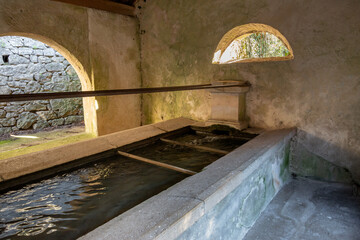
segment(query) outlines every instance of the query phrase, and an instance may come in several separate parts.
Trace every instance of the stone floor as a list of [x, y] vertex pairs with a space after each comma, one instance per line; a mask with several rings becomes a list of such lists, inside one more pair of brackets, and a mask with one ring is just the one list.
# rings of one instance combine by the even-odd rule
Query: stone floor
[[6, 139], [0, 139], [0, 160], [21, 155], [46, 149], [56, 147], [75, 142], [80, 141], [94, 137], [92, 134], [85, 133], [85, 126], [65, 126], [60, 128], [51, 130], [31, 133], [26, 133], [16, 134]]
[[266, 239], [287, 240], [303, 239], [310, 240], [339, 240], [360, 240], [360, 197], [354, 197], [352, 190], [352, 186], [335, 183], [330, 183], [301, 178], [298, 178], [293, 180], [281, 190], [264, 211], [244, 238], [246, 240], [262, 240]]

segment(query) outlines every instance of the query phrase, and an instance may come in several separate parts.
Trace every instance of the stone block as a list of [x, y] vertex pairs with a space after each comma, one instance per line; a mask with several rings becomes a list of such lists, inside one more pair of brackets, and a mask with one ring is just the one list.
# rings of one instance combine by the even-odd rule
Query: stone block
[[9, 112], [7, 113], [6, 114], [6, 118], [11, 119], [9, 118], [14, 118], [15, 116], [15, 118], [19, 116], [20, 113], [14, 112]]
[[62, 63], [65, 59], [66, 58], [62, 57], [58, 56], [59, 57], [53, 57], [51, 60], [54, 62]]
[[54, 87], [54, 83], [50, 82], [48, 82], [43, 85], [43, 90], [46, 91], [52, 91]]
[[18, 37], [11, 37], [9, 40], [10, 45], [14, 47], [20, 47], [24, 46], [23, 41], [23, 39]]
[[63, 84], [68, 82], [69, 81], [69, 77], [65, 75], [63, 75], [60, 73], [54, 73], [52, 77], [52, 81], [55, 83], [59, 83]]
[[9, 56], [9, 64], [13, 65], [22, 64], [26, 64], [30, 62], [30, 60], [22, 56], [17, 55], [13, 54], [12, 54], [10, 55]]
[[34, 81], [30, 81], [32, 82], [29, 82], [26, 86], [24, 90], [25, 93], [35, 93], [40, 91], [41, 87], [42, 86], [38, 83]]
[[59, 63], [51, 62], [53, 63], [49, 63], [45, 65], [46, 70], [51, 72], [62, 71], [64, 70], [64, 65], [60, 63]]
[[25, 47], [27, 47], [31, 48], [35, 50], [36, 49], [45, 49], [46, 47], [47, 46], [43, 43], [39, 41], [28, 38], [23, 38], [23, 43]]
[[16, 81], [19, 80], [33, 80], [33, 74], [16, 74], [11, 78]]
[[[4, 48], [0, 47], [0, 55], [9, 55], [13, 54], [13, 52], [6, 48]], [[2, 62], [2, 59], [1, 60]]]
[[33, 52], [34, 55], [39, 56], [43, 56], [44, 54], [43, 50], [41, 50], [35, 49]]
[[5, 65], [0, 65], [0, 74], [3, 76], [10, 76], [14, 75], [14, 68], [13, 66]]
[[24, 110], [22, 106], [20, 105], [11, 105], [4, 107], [4, 110], [7, 112], [15, 112], [19, 113], [23, 111]]
[[56, 113], [52, 111], [39, 111], [35, 113], [42, 119], [47, 121], [50, 120], [56, 119], [57, 117]]
[[16, 126], [20, 129], [28, 129], [36, 122], [38, 118], [37, 114], [28, 112], [23, 112], [25, 113], [21, 113], [17, 122]]
[[6, 85], [8, 81], [8, 77], [4, 76], [1, 76], [0, 74], [0, 86], [2, 86]]
[[18, 54], [20, 55], [24, 55], [22, 56], [26, 55], [30, 55], [33, 54], [33, 50], [32, 48], [22, 47], [23, 48], [18, 48]]
[[48, 48], [43, 51], [44, 55], [44, 56], [48, 56], [52, 57], [55, 56], [55, 50], [51, 48]]
[[[234, 87], [211, 89], [209, 90], [211, 94], [211, 99], [210, 103], [211, 107], [211, 115], [209, 120], [209, 124], [223, 124], [242, 129], [247, 127], [245, 116], [245, 112], [246, 106], [245, 102], [246, 98], [246, 93], [249, 89], [248, 85], [247, 87]], [[229, 85], [239, 83], [237, 84], [245, 83], [242, 81], [227, 80], [213, 83], [215, 85]]]
[[37, 103], [32, 103], [30, 104], [25, 106], [25, 111], [32, 112], [38, 111], [42, 111], [47, 110], [47, 109], [46, 105], [41, 104]]
[[31, 55], [30, 57], [30, 61], [34, 63], [37, 63], [38, 61], [38, 57], [35, 55]]
[[10, 127], [15, 125], [16, 124], [16, 120], [15, 118], [11, 118], [9, 119], [0, 119], [0, 125], [4, 127]]
[[12, 92], [10, 88], [6, 86], [2, 86], [1, 88], [0, 86], [0, 94], [6, 95], [7, 94], [11, 94]]
[[40, 73], [34, 74], [34, 79], [40, 83], [50, 82], [52, 77], [52, 74], [49, 72], [43, 72], [45, 73]]
[[51, 120], [49, 121], [50, 125], [54, 127], [64, 125], [64, 118], [59, 118], [61, 119], [57, 119]]
[[54, 100], [50, 100], [51, 109], [56, 112], [59, 117], [65, 117], [71, 115], [77, 115], [79, 111], [80, 106], [79, 106], [78, 102], [77, 102], [72, 99], [52, 99]]
[[6, 116], [6, 112], [4, 110], [0, 110], [0, 118], [4, 118]]
[[82, 116], [69, 116], [65, 118], [65, 123], [64, 123], [65, 125], [74, 123], [78, 123], [84, 121], [84, 117]]
[[46, 70], [43, 65], [38, 63], [37, 64], [33, 63], [31, 63], [27, 66], [27, 70], [26, 70], [28, 74], [31, 74], [42, 73], [46, 72]]
[[38, 62], [41, 63], [51, 63], [52, 62], [51, 58], [44, 56], [39, 56], [38, 58]]
[[42, 129], [49, 127], [50, 127], [50, 124], [47, 122], [43, 120], [41, 120], [37, 121], [33, 126], [33, 129], [37, 130]]
[[1, 127], [0, 130], [0, 135], [4, 135], [8, 134], [12, 132], [12, 128], [10, 127]]

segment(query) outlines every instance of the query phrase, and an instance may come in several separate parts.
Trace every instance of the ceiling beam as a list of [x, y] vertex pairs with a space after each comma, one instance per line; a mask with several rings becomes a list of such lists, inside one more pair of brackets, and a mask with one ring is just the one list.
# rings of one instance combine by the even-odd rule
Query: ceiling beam
[[135, 15], [135, 7], [123, 4], [110, 1], [102, 0], [50, 0], [52, 1], [61, 2], [80, 6], [84, 7], [97, 9], [115, 13], [134, 17]]

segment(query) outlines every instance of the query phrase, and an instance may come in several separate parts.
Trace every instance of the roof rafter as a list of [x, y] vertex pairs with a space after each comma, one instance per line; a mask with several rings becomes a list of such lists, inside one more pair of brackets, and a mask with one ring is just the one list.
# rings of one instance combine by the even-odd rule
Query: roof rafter
[[110, 1], [102, 0], [50, 0], [52, 1], [61, 2], [80, 6], [84, 7], [97, 9], [106, 11], [120, 14], [134, 17], [135, 15], [135, 7], [123, 4]]

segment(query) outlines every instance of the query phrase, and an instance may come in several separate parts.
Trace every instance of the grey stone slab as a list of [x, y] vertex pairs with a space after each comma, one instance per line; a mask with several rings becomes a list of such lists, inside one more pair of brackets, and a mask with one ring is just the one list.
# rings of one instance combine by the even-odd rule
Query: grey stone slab
[[[129, 144], [139, 141], [161, 134], [166, 132], [156, 127], [156, 123], [152, 125], [147, 125], [106, 135], [92, 139], [53, 148], [42, 151], [27, 154], [11, 158], [0, 160], [0, 176], [3, 176], [1, 181], [8, 180], [28, 174], [36, 172], [62, 164], [67, 163], [82, 158], [90, 156], [120, 147]], [[38, 119], [43, 119], [41, 114], [26, 113], [26, 117], [30, 114]], [[183, 124], [179, 121], [178, 128], [182, 128]], [[46, 113], [44, 111], [44, 117], [46, 117]], [[49, 120], [50, 123], [55, 120]], [[171, 126], [175, 128], [175, 124]]]
[[[272, 187], [276, 179], [273, 175], [280, 174], [272, 167], [276, 164], [277, 151], [285, 151], [290, 139], [295, 133], [295, 129], [287, 129], [265, 133], [258, 137], [254, 144], [250, 143], [244, 145], [210, 165], [201, 172], [185, 179], [160, 194], [149, 199], [84, 236], [80, 239], [175, 239], [185, 233], [181, 239], [214, 239], [220, 232], [207, 234], [206, 229], [200, 226], [215, 224], [218, 226], [226, 226], [231, 230], [235, 224], [246, 223], [250, 226], [262, 210], [280, 188]], [[243, 236], [249, 228], [239, 227]], [[243, 199], [244, 204], [238, 201], [232, 201], [239, 196]], [[271, 181], [266, 181], [262, 174], [266, 174]], [[238, 217], [241, 212], [247, 212], [244, 217]], [[234, 236], [238, 231], [233, 231], [229, 236]], [[246, 170], [241, 166], [248, 162]], [[248, 207], [254, 211], [245, 211]], [[258, 198], [263, 195], [264, 199]]]
[[280, 239], [327, 240], [343, 239], [344, 240], [352, 240], [359, 239], [360, 233], [360, 198], [353, 195], [352, 190], [352, 186], [347, 184], [331, 183], [312, 180], [304, 178], [299, 178], [294, 180], [284, 187], [268, 206], [244, 238], [245, 240]]

